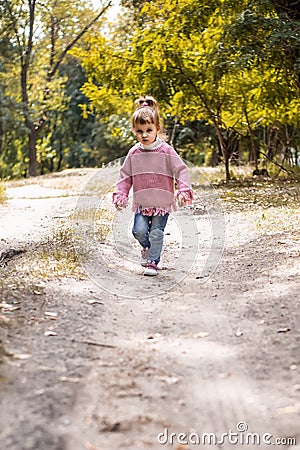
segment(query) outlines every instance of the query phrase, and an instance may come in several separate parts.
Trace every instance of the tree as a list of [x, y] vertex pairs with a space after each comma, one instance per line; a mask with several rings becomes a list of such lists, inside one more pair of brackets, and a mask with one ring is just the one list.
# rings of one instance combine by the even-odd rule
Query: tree
[[[226, 178], [230, 179], [229, 163], [240, 139], [249, 136], [251, 158], [257, 167], [260, 148], [256, 138], [259, 127], [285, 126], [292, 117], [296, 119], [299, 105], [295, 73], [291, 64], [285, 64], [287, 58], [284, 32], [288, 29], [289, 48], [299, 38], [292, 39], [296, 25], [290, 26], [290, 22], [284, 21], [278, 15], [271, 2], [262, 0], [231, 2], [218, 1], [214, 2], [189, 0], [165, 1], [152, 1], [123, 1], [130, 6], [135, 22], [130, 13], [108, 38], [100, 35], [91, 37], [88, 42], [89, 50], [75, 53], [81, 58], [89, 79], [83, 89], [91, 102], [93, 109], [107, 115], [114, 113], [128, 115], [132, 110], [133, 98], [142, 93], [150, 93], [159, 99], [162, 113], [169, 125], [173, 119], [174, 126], [187, 121], [202, 120], [214, 127], [226, 170]], [[279, 48], [274, 46], [278, 39], [281, 44]]]
[[[151, 92], [160, 102], [163, 114], [174, 117], [175, 122], [187, 120], [202, 119], [213, 125], [224, 157], [227, 178], [230, 179], [229, 162], [232, 151], [231, 140], [234, 134], [223, 118], [223, 111], [227, 104], [234, 102], [223, 83], [222, 79], [230, 63], [226, 59], [220, 40], [222, 36], [223, 24], [227, 22], [222, 16], [222, 2], [202, 2], [201, 11], [197, 0], [182, 0], [175, 2], [169, 0], [165, 2], [145, 2], [140, 13], [144, 20], [124, 41], [122, 31], [118, 28], [110, 43], [101, 36], [89, 40], [90, 47], [89, 52], [78, 52], [91, 79], [84, 87], [84, 91], [91, 101], [95, 108], [102, 109], [109, 106], [109, 110], [116, 107], [116, 103], [122, 103], [123, 112], [129, 111], [128, 102], [132, 103], [132, 99], [141, 93]], [[122, 98], [122, 102], [118, 102], [117, 97]]]
[[59, 70], [62, 64], [66, 59], [68, 53], [74, 46], [94, 25], [111, 5], [111, 0], [107, 2], [98, 13], [93, 13], [91, 8], [82, 7], [82, 2], [76, 0], [72, 1], [62, 0], [40, 2], [36, 0], [16, 0], [12, 1], [4, 0], [4, 16], [3, 21], [6, 27], [6, 33], [9, 37], [18, 54], [20, 90], [24, 121], [28, 135], [29, 176], [37, 176], [37, 140], [47, 121], [50, 111], [60, 107], [60, 91], [65, 81], [59, 75]]
[[[273, 161], [281, 153], [285, 155], [290, 152], [290, 147], [298, 145], [298, 133], [286, 131], [292, 129], [296, 130], [299, 126], [299, 122], [300, 56], [300, 17], [298, 3], [284, 1], [257, 1], [252, 3], [251, 7], [245, 8], [236, 16], [235, 20], [224, 29], [229, 58], [235, 60], [235, 65], [240, 68], [240, 82], [236, 85], [238, 90], [244, 85], [243, 91], [248, 101], [243, 103], [246, 114], [241, 123], [246, 123], [250, 134], [252, 151], [255, 155], [255, 164], [259, 153]], [[263, 153], [254, 142], [255, 128], [265, 127], [265, 138], [261, 145], [264, 149]]]
[[111, 115], [108, 121], [102, 123], [101, 114], [83, 114], [82, 109], [88, 105], [88, 100], [82, 92], [81, 87], [86, 80], [84, 72], [77, 59], [68, 58], [68, 62], [62, 64], [60, 70], [61, 76], [67, 76], [67, 81], [64, 90], [64, 107], [59, 111], [50, 111], [47, 122], [39, 139], [37, 147], [41, 156], [40, 167], [41, 172], [52, 171], [58, 171], [66, 167], [93, 167], [101, 165], [119, 157], [121, 152], [125, 153], [129, 146], [133, 141], [129, 131], [129, 125], [127, 121], [123, 122], [117, 115]]
[[[22, 145], [22, 141], [26, 135], [26, 130], [22, 120], [22, 108], [13, 94], [18, 90], [18, 84], [15, 75], [13, 62], [16, 56], [16, 52], [14, 47], [11, 42], [9, 33], [0, 21], [0, 177], [10, 177], [24, 172], [25, 164]], [[1, 3], [1, 14], [3, 11], [3, 6]]]

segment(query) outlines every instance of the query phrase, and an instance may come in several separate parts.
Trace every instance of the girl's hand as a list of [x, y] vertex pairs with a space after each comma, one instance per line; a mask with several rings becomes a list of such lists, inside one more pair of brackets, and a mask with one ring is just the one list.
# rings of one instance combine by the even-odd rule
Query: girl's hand
[[127, 207], [128, 203], [127, 199], [121, 199], [117, 201], [114, 204], [116, 209], [119, 210], [125, 209]]
[[119, 202], [115, 203], [114, 205], [117, 210], [121, 210], [124, 209], [124, 206], [121, 206], [123, 205]]
[[177, 197], [177, 199], [179, 207], [185, 206], [186, 202], [186, 201], [185, 197], [181, 194], [180, 193]]
[[188, 192], [177, 193], [177, 200], [179, 207], [190, 205], [192, 205], [193, 195], [192, 193]]

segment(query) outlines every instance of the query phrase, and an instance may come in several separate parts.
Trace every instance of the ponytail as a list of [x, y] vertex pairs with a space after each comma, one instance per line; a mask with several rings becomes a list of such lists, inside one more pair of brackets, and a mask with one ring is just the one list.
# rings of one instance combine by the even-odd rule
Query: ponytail
[[135, 129], [139, 123], [140, 124], [153, 123], [159, 130], [160, 126], [159, 109], [158, 103], [153, 97], [149, 96], [144, 96], [146, 97], [141, 97], [134, 102], [135, 110], [132, 117], [132, 128]]
[[147, 106], [154, 109], [158, 112], [159, 110], [159, 106], [157, 101], [151, 96], [141, 96], [141, 97], [136, 100], [135, 99], [134, 105], [135, 109], [137, 109], [143, 107], [147, 107]]

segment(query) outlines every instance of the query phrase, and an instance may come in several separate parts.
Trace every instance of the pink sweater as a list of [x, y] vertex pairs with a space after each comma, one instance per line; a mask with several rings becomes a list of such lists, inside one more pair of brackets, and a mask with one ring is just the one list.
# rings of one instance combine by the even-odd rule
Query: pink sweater
[[[177, 210], [175, 198], [180, 194], [184, 197], [186, 204], [191, 204], [193, 199], [193, 192], [191, 186], [190, 179], [187, 167], [174, 149], [163, 140], [159, 146], [151, 150], [142, 148], [140, 142], [131, 148], [120, 170], [119, 180], [116, 184], [113, 196], [113, 203], [117, 203], [127, 207], [129, 191], [133, 187], [133, 201], [132, 210], [136, 212], [138, 211], [145, 215], [163, 215]], [[174, 182], [176, 179], [178, 190], [175, 196]]]

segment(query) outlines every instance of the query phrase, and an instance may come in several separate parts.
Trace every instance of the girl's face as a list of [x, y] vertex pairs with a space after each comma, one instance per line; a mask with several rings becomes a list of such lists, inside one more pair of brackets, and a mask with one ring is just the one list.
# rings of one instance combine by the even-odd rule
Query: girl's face
[[152, 144], [155, 140], [159, 129], [155, 124], [151, 123], [152, 124], [148, 123], [144, 124], [137, 124], [133, 131], [137, 138], [140, 143], [146, 146], [148, 146]]

